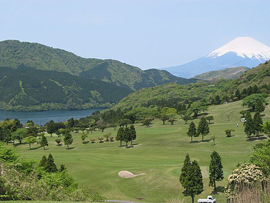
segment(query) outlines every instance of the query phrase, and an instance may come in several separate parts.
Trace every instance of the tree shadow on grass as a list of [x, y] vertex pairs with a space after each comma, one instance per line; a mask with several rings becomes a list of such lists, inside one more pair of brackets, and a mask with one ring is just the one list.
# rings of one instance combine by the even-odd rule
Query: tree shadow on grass
[[225, 187], [221, 186], [217, 186], [216, 191], [213, 190], [211, 193], [212, 195], [222, 193], [226, 192], [225, 191]]
[[88, 144], [90, 142], [88, 141], [84, 141], [83, 144]]
[[71, 150], [75, 148], [76, 147], [68, 147], [70, 148], [66, 148], [66, 150]]
[[268, 138], [264, 136], [258, 136], [260, 137], [255, 137], [247, 138], [247, 141], [253, 141], [260, 140], [264, 140]]
[[28, 150], [35, 150], [41, 148], [41, 146], [37, 146], [39, 147], [30, 147], [32, 148]]
[[213, 140], [211, 139], [204, 139], [204, 140], [200, 142], [209, 142]]

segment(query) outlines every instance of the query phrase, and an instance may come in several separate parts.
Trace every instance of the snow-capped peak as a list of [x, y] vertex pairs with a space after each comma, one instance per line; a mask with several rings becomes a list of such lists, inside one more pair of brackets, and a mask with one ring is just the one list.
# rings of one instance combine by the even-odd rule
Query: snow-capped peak
[[230, 52], [233, 52], [239, 56], [243, 58], [257, 59], [261, 61], [270, 60], [270, 47], [267, 46], [250, 37], [239, 37], [210, 53], [208, 56], [209, 57], [217, 58]]

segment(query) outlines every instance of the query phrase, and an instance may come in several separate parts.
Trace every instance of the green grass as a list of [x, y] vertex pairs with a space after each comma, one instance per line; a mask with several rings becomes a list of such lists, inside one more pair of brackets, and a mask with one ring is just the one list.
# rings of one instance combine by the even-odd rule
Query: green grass
[[[56, 146], [55, 140], [57, 135], [51, 138], [48, 134], [49, 147], [45, 150], [38, 148], [33, 150], [29, 150], [27, 145], [16, 146], [22, 158], [40, 160], [44, 154], [52, 154], [58, 166], [65, 164], [70, 174], [75, 178], [79, 185], [90, 188], [109, 199], [138, 201], [138, 198], [144, 198], [140, 201], [149, 202], [163, 202], [167, 199], [176, 198], [184, 199], [185, 202], [190, 202], [190, 197], [184, 197], [182, 194], [183, 189], [179, 181], [179, 177], [186, 153], [189, 153], [192, 160], [196, 159], [201, 167], [204, 175], [204, 192], [195, 198], [205, 198], [212, 192], [213, 188], [208, 186], [208, 168], [210, 161], [210, 155], [214, 149], [221, 155], [224, 170], [225, 178], [222, 182], [217, 182], [217, 186], [226, 186], [228, 176], [236, 166], [239, 163], [247, 161], [252, 150], [252, 146], [260, 141], [246, 141], [246, 136], [243, 130], [243, 126], [240, 121], [240, 116], [239, 112], [245, 108], [241, 106], [241, 101], [237, 102], [210, 107], [208, 113], [214, 117], [214, 124], [210, 124], [210, 134], [205, 137], [205, 142], [201, 143], [201, 137], [193, 139], [198, 142], [190, 143], [190, 139], [186, 134], [188, 127], [179, 117], [174, 126], [169, 124], [163, 125], [161, 120], [155, 120], [150, 127], [145, 127], [140, 124], [135, 125], [137, 133], [137, 140], [133, 143], [138, 144], [131, 148], [127, 149], [119, 146], [118, 142], [110, 142], [98, 143], [98, 137], [110, 132], [115, 136], [117, 132], [112, 129], [106, 129], [104, 133], [97, 131], [89, 135], [88, 140], [92, 137], [96, 138], [97, 143], [93, 144], [90, 142], [83, 145], [79, 134], [73, 134], [74, 142], [71, 146], [74, 149], [66, 150], [66, 146]], [[133, 178], [127, 179], [120, 178], [117, 173], [122, 170], [127, 170], [135, 174], [145, 173], [147, 174]], [[226, 202], [225, 193], [220, 193], [215, 196], [218, 202]], [[229, 128], [235, 130], [232, 137], [227, 138], [224, 131]], [[265, 112], [264, 120], [269, 119], [270, 108], [268, 106]], [[216, 146], [209, 140], [212, 136], [216, 136]], [[195, 124], [198, 125], [199, 120], [195, 119]], [[240, 127], [235, 127], [238, 122]], [[229, 121], [226, 119], [229, 114]]]

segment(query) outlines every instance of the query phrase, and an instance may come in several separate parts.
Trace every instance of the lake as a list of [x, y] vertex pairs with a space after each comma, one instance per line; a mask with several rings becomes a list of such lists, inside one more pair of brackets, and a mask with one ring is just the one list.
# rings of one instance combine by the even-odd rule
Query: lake
[[91, 115], [94, 111], [101, 111], [105, 109], [89, 109], [87, 110], [65, 110], [49, 111], [29, 112], [24, 112], [4, 111], [0, 111], [0, 121], [1, 121], [7, 118], [11, 119], [15, 119], [15, 118], [19, 119], [21, 123], [25, 124], [28, 120], [32, 120], [35, 123], [39, 125], [43, 125], [48, 122], [48, 121], [53, 120], [56, 122], [62, 122], [67, 120], [71, 118], [77, 119]]

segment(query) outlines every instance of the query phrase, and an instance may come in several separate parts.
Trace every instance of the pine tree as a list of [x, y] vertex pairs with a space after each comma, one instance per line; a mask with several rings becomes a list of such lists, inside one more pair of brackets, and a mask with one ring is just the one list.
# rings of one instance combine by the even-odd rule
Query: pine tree
[[189, 155], [187, 155], [185, 160], [184, 165], [181, 171], [182, 172], [180, 176], [180, 182], [185, 189], [185, 190], [183, 193], [186, 195], [191, 196], [192, 200], [192, 203], [194, 203], [194, 196], [200, 194], [203, 190], [203, 180], [201, 170], [196, 160], [195, 160], [191, 162], [189, 158]]
[[116, 138], [117, 141], [120, 141], [120, 146], [122, 146], [122, 142], [124, 138], [124, 128], [122, 127], [121, 126], [118, 130]]
[[200, 121], [199, 124], [197, 131], [197, 132], [200, 136], [201, 133], [202, 137], [202, 143], [204, 140], [204, 136], [206, 136], [209, 132], [209, 128], [208, 123], [206, 119], [206, 118], [203, 117]]
[[194, 136], [195, 138], [197, 134], [196, 130], [196, 127], [194, 123], [195, 122], [191, 122], [189, 126], [189, 128], [187, 134], [190, 138], [191, 136], [191, 143], [193, 141], [192, 139]]
[[45, 149], [45, 147], [48, 146], [48, 142], [46, 137], [45, 137], [43, 134], [40, 142], [40, 146], [43, 147], [44, 147], [44, 151]]
[[258, 99], [255, 104], [254, 110], [257, 112], [263, 112], [265, 109], [265, 107], [263, 103], [260, 99]]
[[256, 112], [253, 119], [254, 126], [254, 130], [255, 130], [257, 137], [261, 131], [262, 133], [262, 128], [263, 122], [261, 116], [259, 112]]
[[132, 125], [130, 126], [131, 140], [131, 144], [132, 146], [132, 141], [135, 140], [136, 140], [136, 131], [134, 125]]
[[126, 142], [126, 147], [128, 147], [128, 142], [131, 141], [131, 135], [130, 130], [127, 126], [124, 130], [124, 134], [123, 141]]
[[54, 162], [53, 156], [50, 154], [49, 155], [47, 161], [44, 167], [44, 170], [47, 172], [56, 172], [57, 170], [57, 168]]
[[245, 117], [245, 126], [244, 130], [248, 137], [249, 137], [253, 134], [255, 133], [254, 123], [252, 118], [250, 112], [248, 112]]
[[221, 162], [221, 158], [219, 154], [215, 151], [213, 151], [213, 153], [211, 155], [211, 161], [209, 167], [209, 180], [210, 178], [209, 186], [213, 186], [214, 187], [214, 191], [216, 191], [216, 181], [220, 181], [223, 180], [224, 176], [223, 175], [223, 167]]
[[44, 155], [41, 160], [39, 164], [39, 167], [45, 167], [46, 163], [47, 163], [47, 159], [45, 155]]

